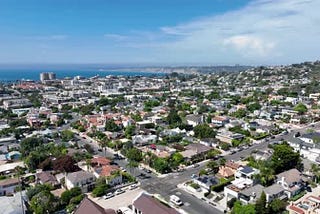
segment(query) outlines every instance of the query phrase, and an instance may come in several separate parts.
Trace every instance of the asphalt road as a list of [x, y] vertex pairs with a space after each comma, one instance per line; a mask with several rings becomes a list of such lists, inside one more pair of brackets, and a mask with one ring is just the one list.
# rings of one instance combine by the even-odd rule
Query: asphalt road
[[[193, 214], [209, 214], [222, 213], [221, 211], [201, 200], [182, 190], [176, 187], [179, 184], [185, 182], [191, 179], [191, 174], [197, 174], [202, 167], [204, 167], [205, 163], [200, 163], [200, 166], [196, 168], [189, 168], [182, 172], [168, 174], [166, 177], [160, 178], [155, 175], [151, 173], [147, 173], [137, 168], [130, 172], [136, 176], [142, 173], [147, 174], [151, 177], [147, 178], [138, 178], [141, 184], [141, 188], [145, 190], [150, 193], [159, 194], [167, 200], [169, 201], [169, 196], [173, 194], [178, 195], [184, 203], [181, 208], [188, 213]], [[263, 140], [256, 144], [244, 150], [236, 152], [235, 154], [227, 155], [223, 156], [227, 160], [232, 160], [237, 161], [244, 157], [249, 156], [253, 151], [258, 150], [263, 150], [267, 148], [268, 144], [279, 141], [283, 140], [287, 140], [292, 137], [298, 131], [301, 133], [305, 133], [308, 128], [320, 129], [320, 122], [301, 129], [296, 129], [289, 133], [285, 134], [281, 134], [272, 139]], [[79, 136], [78, 137], [80, 144], [85, 143], [90, 143], [99, 155], [105, 155], [104, 152], [99, 152], [98, 150], [99, 146]], [[130, 171], [127, 166], [127, 160], [116, 160], [115, 162], [120, 166]], [[113, 157], [112, 153], [107, 151], [106, 156]]]

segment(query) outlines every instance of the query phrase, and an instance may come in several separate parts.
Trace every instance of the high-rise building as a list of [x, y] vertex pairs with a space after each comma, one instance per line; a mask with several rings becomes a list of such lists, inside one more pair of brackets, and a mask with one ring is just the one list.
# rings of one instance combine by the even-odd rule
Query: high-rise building
[[51, 80], [55, 80], [56, 78], [56, 74], [52, 72], [50, 72], [49, 75], [49, 79]]
[[49, 74], [46, 72], [42, 72], [44, 73], [40, 73], [40, 81], [43, 82], [47, 80], [49, 80]]
[[40, 73], [40, 81], [43, 82], [47, 81], [48, 80], [55, 80], [56, 78], [56, 74], [52, 72], [44, 72]]

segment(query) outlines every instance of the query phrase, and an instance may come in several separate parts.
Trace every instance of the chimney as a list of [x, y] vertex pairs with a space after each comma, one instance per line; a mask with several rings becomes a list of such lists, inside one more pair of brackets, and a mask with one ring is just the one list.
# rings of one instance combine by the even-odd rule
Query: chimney
[[281, 181], [282, 185], [281, 183], [282, 187], [285, 181], [285, 177], [283, 176], [281, 179]]

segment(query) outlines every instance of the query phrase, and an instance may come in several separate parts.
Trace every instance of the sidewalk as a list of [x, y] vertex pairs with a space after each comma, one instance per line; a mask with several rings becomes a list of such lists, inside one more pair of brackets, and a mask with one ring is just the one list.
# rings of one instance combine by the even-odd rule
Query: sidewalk
[[210, 199], [204, 197], [204, 191], [202, 190], [199, 192], [195, 190], [191, 187], [187, 185], [185, 184], [187, 183], [183, 183], [176, 186], [181, 189], [182, 189], [192, 195], [200, 200], [201, 200], [209, 204], [222, 212], [224, 212], [225, 208], [218, 203], [220, 202], [216, 202], [212, 199], [214, 198]]

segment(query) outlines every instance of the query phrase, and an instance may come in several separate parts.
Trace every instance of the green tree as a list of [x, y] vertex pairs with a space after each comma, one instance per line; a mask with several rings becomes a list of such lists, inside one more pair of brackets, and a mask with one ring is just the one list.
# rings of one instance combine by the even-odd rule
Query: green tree
[[67, 142], [73, 139], [74, 137], [74, 133], [72, 131], [68, 130], [63, 130], [61, 133], [61, 135], [62, 141]]
[[240, 109], [236, 111], [237, 112], [232, 113], [232, 117], [233, 116], [237, 118], [243, 118], [247, 115], [247, 111], [244, 109]]
[[272, 169], [271, 166], [261, 166], [263, 167], [259, 167], [260, 171], [260, 173], [256, 175], [256, 177], [260, 182], [263, 186], [268, 186], [272, 184], [275, 178], [273, 167]]
[[299, 153], [295, 152], [292, 147], [285, 143], [284, 143], [274, 146], [274, 152], [271, 159], [272, 163], [272, 167], [275, 171], [275, 173], [280, 173], [287, 170], [294, 168], [301, 168], [301, 161]]
[[236, 201], [234, 204], [231, 214], [256, 214], [255, 207], [255, 206], [251, 204], [247, 205], [241, 205], [240, 201]]
[[31, 151], [35, 150], [35, 148], [45, 143], [43, 138], [29, 137], [31, 138], [26, 138], [21, 141], [20, 146], [20, 152], [21, 152], [23, 157], [27, 156]]
[[152, 162], [152, 166], [157, 172], [162, 173], [166, 173], [170, 171], [170, 169], [169, 164], [167, 160], [163, 158], [156, 157], [154, 161]]
[[208, 167], [206, 168], [208, 168], [212, 171], [216, 173], [218, 171], [219, 167], [219, 166], [217, 162], [212, 160], [213, 161], [208, 162], [206, 166]]
[[107, 120], [105, 125], [105, 129], [108, 131], [112, 132], [116, 132], [121, 130], [121, 128], [117, 125], [116, 124], [114, 121], [115, 120]]
[[198, 139], [207, 138], [214, 138], [216, 134], [216, 132], [207, 124], [201, 124], [194, 127], [194, 133], [195, 137], [200, 138]]
[[257, 201], [255, 205], [255, 210], [257, 214], [265, 214], [267, 213], [266, 202], [266, 195], [264, 191], [261, 194], [260, 198]]
[[125, 134], [126, 138], [130, 139], [132, 135], [133, 136], [135, 133], [136, 127], [134, 125], [130, 125], [128, 126], [127, 126], [125, 130]]
[[61, 199], [62, 204], [66, 204], [65, 205], [69, 204], [70, 200], [74, 197], [78, 196], [82, 194], [80, 187], [75, 187], [69, 190], [64, 191], [61, 195], [60, 201]]
[[312, 163], [311, 166], [311, 171], [313, 174], [314, 183], [315, 181], [316, 183], [319, 182], [320, 173], [320, 169], [318, 164]]
[[307, 112], [308, 110], [306, 106], [302, 103], [298, 103], [294, 108], [294, 110], [298, 112], [298, 114], [302, 115], [303, 114]]
[[57, 210], [58, 200], [50, 191], [43, 191], [37, 194], [38, 195], [33, 196], [30, 202], [30, 207], [31, 209], [35, 214], [52, 213]]
[[180, 117], [175, 109], [171, 109], [167, 117], [167, 121], [169, 124], [170, 125], [176, 125], [181, 124], [182, 120], [181, 117]]
[[247, 106], [248, 111], [253, 112], [256, 110], [257, 110], [261, 109], [261, 105], [257, 102], [253, 103]]
[[106, 179], [103, 177], [99, 178], [96, 182], [96, 185], [92, 192], [92, 195], [95, 197], [99, 197], [103, 196], [110, 187], [106, 182]]
[[172, 163], [172, 167], [175, 167], [173, 168], [178, 167], [182, 162], [183, 164], [184, 158], [181, 153], [178, 152], [174, 153], [171, 157], [171, 159], [170, 159]]
[[126, 155], [127, 158], [131, 161], [139, 162], [142, 161], [143, 157], [142, 158], [142, 153], [139, 149], [135, 148], [130, 148], [132, 149], [127, 150]]
[[277, 199], [272, 200], [270, 204], [268, 206], [268, 213], [271, 214], [279, 214], [283, 213], [286, 209], [287, 203], [285, 201], [275, 198]]

